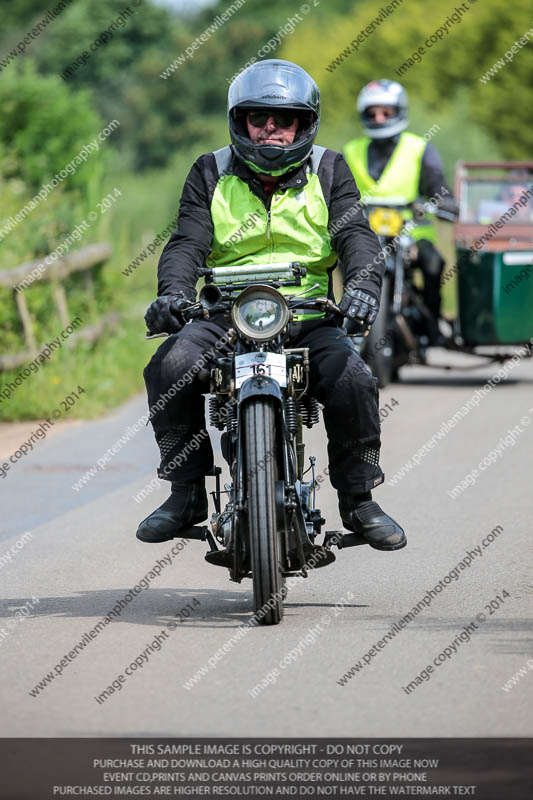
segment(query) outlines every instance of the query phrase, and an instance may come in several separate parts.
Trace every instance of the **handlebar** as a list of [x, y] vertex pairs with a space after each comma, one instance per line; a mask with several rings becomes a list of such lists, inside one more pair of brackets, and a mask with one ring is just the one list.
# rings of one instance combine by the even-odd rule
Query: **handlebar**
[[439, 207], [435, 202], [423, 201], [408, 202], [403, 198], [368, 198], [365, 204], [368, 208], [382, 207], [394, 209], [398, 211], [407, 210], [412, 210], [415, 221], [422, 221], [426, 214], [435, 216], [440, 219], [451, 222], [455, 221], [458, 215], [451, 210]]
[[354, 334], [345, 334], [348, 335], [362, 336], [367, 337], [372, 327], [361, 321], [356, 319], [352, 319], [346, 316], [333, 301], [325, 297], [321, 297], [302, 301], [293, 301], [293, 304], [288, 304], [292, 311], [297, 308], [307, 309], [308, 310], [314, 307], [318, 310], [323, 310], [328, 309], [336, 316], [341, 317], [349, 322], [351, 326], [357, 328], [358, 332]]
[[[319, 310], [328, 310], [335, 315], [343, 318], [348, 319], [334, 302], [324, 296], [319, 298], [301, 299], [294, 299], [288, 303], [289, 309], [293, 311], [297, 309], [308, 310], [314, 309]], [[187, 321], [201, 318], [208, 319], [211, 310], [209, 306], [202, 302], [198, 302], [180, 311], [180, 315]], [[371, 328], [361, 321], [349, 319], [350, 323], [360, 328], [360, 332], [353, 335], [360, 335], [367, 336]], [[165, 332], [161, 333], [154, 333], [147, 331], [145, 336], [145, 340], [165, 337], [171, 334]]]
[[435, 216], [441, 219], [452, 222], [455, 221], [456, 215], [451, 211], [440, 207], [436, 204], [431, 202], [415, 202], [412, 204], [413, 216], [415, 220], [422, 219], [426, 216], [426, 214]]

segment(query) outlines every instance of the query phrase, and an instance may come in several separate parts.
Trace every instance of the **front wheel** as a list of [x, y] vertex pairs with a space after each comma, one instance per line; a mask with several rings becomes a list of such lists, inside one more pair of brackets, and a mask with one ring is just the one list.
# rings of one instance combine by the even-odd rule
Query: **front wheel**
[[275, 487], [277, 476], [276, 441], [276, 419], [272, 401], [266, 398], [251, 398], [244, 407], [245, 456], [246, 491], [248, 503], [248, 524], [255, 611], [261, 624], [274, 625], [281, 621], [283, 613], [283, 582], [281, 564], [281, 537], [278, 531], [276, 518]]

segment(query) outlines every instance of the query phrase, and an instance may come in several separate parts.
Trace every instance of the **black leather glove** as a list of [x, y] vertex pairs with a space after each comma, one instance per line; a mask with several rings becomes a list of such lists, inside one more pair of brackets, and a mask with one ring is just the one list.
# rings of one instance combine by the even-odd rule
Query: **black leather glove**
[[439, 200], [436, 212], [436, 216], [441, 219], [451, 222], [455, 221], [459, 214], [459, 207], [453, 196], [449, 195], [443, 197]]
[[339, 304], [340, 311], [350, 320], [358, 320], [369, 326], [372, 325], [376, 318], [379, 310], [379, 302], [376, 298], [364, 291], [356, 289], [349, 292], [345, 292]]
[[148, 331], [152, 334], [159, 333], [175, 333], [180, 331], [184, 326], [186, 321], [180, 313], [181, 310], [191, 305], [194, 301], [187, 298], [182, 293], [171, 295], [164, 295], [157, 298], [150, 306], [147, 310], [144, 319], [145, 319]]

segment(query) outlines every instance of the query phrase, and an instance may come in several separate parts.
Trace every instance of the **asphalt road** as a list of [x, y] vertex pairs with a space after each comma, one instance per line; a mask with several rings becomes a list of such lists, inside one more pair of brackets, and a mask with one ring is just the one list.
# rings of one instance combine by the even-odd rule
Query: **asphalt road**
[[[528, 360], [511, 371], [507, 380], [496, 386], [396, 484], [379, 487], [374, 496], [408, 531], [408, 547], [396, 553], [381, 553], [364, 546], [343, 551], [332, 566], [315, 572], [290, 589], [282, 625], [270, 628], [244, 628], [251, 615], [251, 583], [230, 584], [226, 571], [204, 562], [205, 545], [192, 541], [166, 564], [173, 543], [146, 545], [133, 538], [138, 523], [168, 495], [165, 483], [139, 504], [133, 498], [153, 476], [158, 454], [149, 428], [143, 428], [78, 492], [71, 486], [146, 410], [144, 397], [135, 398], [105, 420], [70, 425], [47, 436], [1, 480], [0, 562], [1, 736], [241, 735], [286, 736], [533, 736], [530, 708], [533, 675], [528, 666], [507, 692], [502, 687], [533, 657], [532, 614], [531, 475], [533, 424], [533, 363]], [[388, 481], [499, 368], [487, 366], [474, 372], [403, 369], [401, 382], [381, 392], [381, 406], [398, 400], [383, 423], [383, 465]], [[60, 661], [160, 561], [162, 571], [147, 581], [148, 587], [124, 602], [120, 615], [99, 631], [73, 659]], [[481, 548], [468, 567], [458, 571], [404, 627], [392, 627], [476, 547]], [[335, 493], [325, 481], [318, 495], [330, 529], [339, 527]], [[326, 467], [324, 433], [317, 425], [309, 434], [307, 453], [317, 455], [319, 473]], [[448, 493], [498, 445], [500, 450], [455, 498]], [[213, 663], [190, 689], [183, 686], [211, 658]], [[366, 662], [343, 686], [337, 683], [357, 661]], [[407, 692], [404, 688], [431, 664], [433, 669]], [[126, 677], [118, 678], [136, 658], [141, 663]], [[56, 675], [36, 693], [35, 686], [52, 671]], [[270, 674], [268, 686], [250, 694]], [[115, 681], [115, 690], [96, 700]], [[455, 356], [455, 365], [473, 362]], [[16, 548], [25, 531], [31, 534]]]

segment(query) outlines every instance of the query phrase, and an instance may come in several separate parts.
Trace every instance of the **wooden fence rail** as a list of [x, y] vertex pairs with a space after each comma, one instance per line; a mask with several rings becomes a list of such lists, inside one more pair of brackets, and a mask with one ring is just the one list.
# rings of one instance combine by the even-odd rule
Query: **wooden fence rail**
[[[85, 272], [84, 278], [89, 304], [93, 295], [93, 283], [90, 269], [108, 260], [112, 254], [112, 247], [105, 242], [88, 246], [49, 263], [45, 263], [47, 257], [20, 265], [10, 269], [0, 271], [0, 285], [13, 289], [13, 296], [22, 325], [26, 349], [17, 353], [0, 355], [0, 370], [13, 369], [35, 358], [44, 346], [38, 347], [33, 329], [31, 318], [24, 291], [36, 282], [47, 281], [52, 283], [52, 292], [61, 322], [65, 327], [70, 323], [66, 292], [62, 281], [69, 275], [76, 272]], [[117, 321], [119, 315], [116, 311], [100, 316], [96, 322], [77, 331], [69, 337], [69, 343], [77, 340], [94, 341], [100, 337], [108, 323]]]

